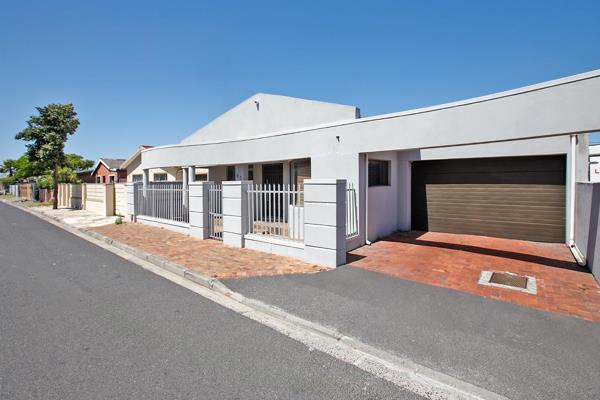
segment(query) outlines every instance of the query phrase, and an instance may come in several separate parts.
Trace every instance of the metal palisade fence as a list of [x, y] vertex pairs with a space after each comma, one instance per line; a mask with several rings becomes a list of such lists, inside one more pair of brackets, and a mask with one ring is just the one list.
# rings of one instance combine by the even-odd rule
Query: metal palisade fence
[[353, 184], [349, 183], [346, 190], [346, 237], [349, 238], [358, 235], [358, 209], [357, 204], [356, 191]]
[[183, 188], [182, 182], [150, 182], [145, 189], [141, 183], [134, 184], [134, 209], [136, 215], [146, 216], [156, 218], [180, 222], [189, 223], [189, 209], [184, 205], [184, 200], [188, 195], [188, 190]]
[[208, 217], [209, 237], [219, 240], [223, 240], [223, 218], [222, 195], [222, 185], [214, 183], [210, 185], [208, 192], [209, 195], [208, 200]]
[[251, 185], [248, 189], [248, 233], [268, 236], [281, 239], [296, 241], [304, 241], [304, 192], [291, 184], [257, 184]]

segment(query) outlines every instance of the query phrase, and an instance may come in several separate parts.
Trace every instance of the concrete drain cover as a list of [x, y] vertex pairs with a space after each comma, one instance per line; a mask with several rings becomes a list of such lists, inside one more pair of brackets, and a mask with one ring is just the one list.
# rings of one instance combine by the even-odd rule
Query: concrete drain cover
[[478, 284], [498, 287], [515, 290], [531, 294], [537, 294], [537, 286], [535, 277], [524, 276], [508, 272], [487, 271], [483, 271], [482, 270]]

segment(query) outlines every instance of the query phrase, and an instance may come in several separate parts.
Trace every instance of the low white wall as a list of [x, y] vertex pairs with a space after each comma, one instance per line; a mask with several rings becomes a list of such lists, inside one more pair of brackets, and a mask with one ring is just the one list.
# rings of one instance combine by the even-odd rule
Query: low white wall
[[180, 233], [185, 234], [189, 234], [189, 224], [175, 221], [161, 219], [145, 216], [137, 216], [136, 221], [140, 223], [162, 228], [168, 229]]
[[246, 248], [264, 252], [303, 260], [306, 257], [304, 252], [305, 248], [304, 243], [292, 242], [292, 241], [266, 237], [262, 235], [252, 234], [245, 234], [245, 246]]
[[85, 184], [85, 188], [84, 193], [85, 197], [84, 201], [85, 209], [100, 215], [109, 216], [114, 215], [114, 184]]

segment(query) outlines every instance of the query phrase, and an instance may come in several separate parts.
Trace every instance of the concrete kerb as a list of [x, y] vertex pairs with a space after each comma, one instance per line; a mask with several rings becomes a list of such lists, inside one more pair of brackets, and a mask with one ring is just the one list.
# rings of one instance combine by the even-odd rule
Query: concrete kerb
[[[334, 329], [294, 316], [281, 309], [254, 299], [247, 298], [240, 294], [231, 290], [216, 278], [212, 278], [110, 238], [84, 228], [75, 228], [54, 217], [48, 216], [23, 206], [2, 200], [6, 204], [11, 205], [42, 219], [95, 244], [99, 241], [105, 244], [104, 248], [122, 257], [119, 250], [174, 275], [208, 290], [204, 296], [247, 317], [264, 324], [282, 333], [343, 361], [351, 363], [361, 369], [421, 395], [434, 399], [471, 400], [509, 400], [503, 396], [420, 365], [371, 346], [356, 339], [346, 336]], [[323, 343], [315, 342], [319, 337], [323, 338]], [[301, 331], [296, 335], [289, 329]], [[326, 343], [335, 343], [336, 349]], [[239, 307], [247, 307], [246, 311], [241, 311]], [[195, 292], [202, 295], [199, 288]], [[307, 338], [307, 334], [314, 339]]]

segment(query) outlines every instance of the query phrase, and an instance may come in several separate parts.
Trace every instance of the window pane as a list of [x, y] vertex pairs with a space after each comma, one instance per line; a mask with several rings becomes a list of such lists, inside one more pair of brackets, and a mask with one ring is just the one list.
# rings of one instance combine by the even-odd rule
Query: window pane
[[389, 175], [390, 161], [386, 160], [369, 160], [368, 173], [369, 182], [369, 186], [389, 186]]

